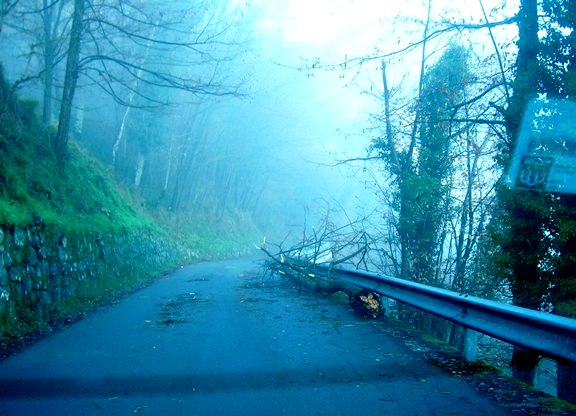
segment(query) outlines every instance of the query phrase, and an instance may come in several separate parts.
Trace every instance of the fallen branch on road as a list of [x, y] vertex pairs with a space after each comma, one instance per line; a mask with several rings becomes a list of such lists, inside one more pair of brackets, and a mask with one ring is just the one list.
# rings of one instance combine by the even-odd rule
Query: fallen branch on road
[[[364, 261], [369, 248], [365, 233], [350, 233], [344, 227], [328, 231], [324, 229], [319, 232], [313, 232], [312, 236], [308, 238], [304, 237], [300, 242], [287, 248], [283, 244], [273, 245], [271, 250], [264, 244], [258, 247], [267, 257], [265, 267], [269, 272], [280, 275], [294, 282], [298, 288], [316, 293], [331, 294], [342, 292], [347, 295], [351, 306], [360, 317], [377, 318], [383, 315], [385, 310], [379, 295], [375, 292], [354, 286], [333, 278], [320, 276], [315, 273], [315, 265], [320, 264], [327, 264], [331, 267], [347, 264], [357, 264]], [[351, 238], [347, 241], [344, 237]]]

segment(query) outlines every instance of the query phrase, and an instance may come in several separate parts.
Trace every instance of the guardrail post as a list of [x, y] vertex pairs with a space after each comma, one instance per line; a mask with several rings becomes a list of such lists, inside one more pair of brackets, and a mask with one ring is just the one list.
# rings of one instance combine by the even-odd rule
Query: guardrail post
[[466, 361], [473, 362], [477, 362], [477, 344], [479, 336], [478, 332], [468, 328], [465, 328], [464, 333], [464, 337], [463, 354]]

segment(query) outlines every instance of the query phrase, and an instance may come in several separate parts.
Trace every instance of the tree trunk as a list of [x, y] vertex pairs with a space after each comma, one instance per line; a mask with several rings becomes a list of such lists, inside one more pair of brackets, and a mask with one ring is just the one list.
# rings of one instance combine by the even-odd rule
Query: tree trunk
[[163, 183], [162, 191], [162, 195], [166, 195], [171, 178], [172, 168], [173, 148], [174, 136], [170, 134], [169, 141], [169, 145], [166, 166], [166, 170]]
[[[539, 308], [542, 294], [539, 290], [539, 265], [540, 259], [538, 254], [542, 239], [541, 230], [541, 219], [534, 215], [534, 211], [527, 208], [534, 205], [534, 201], [529, 201], [534, 195], [519, 191], [510, 191], [502, 188], [500, 194], [506, 201], [504, 205], [510, 216], [512, 237], [517, 239], [517, 244], [510, 244], [511, 251], [507, 253], [512, 260], [511, 269], [513, 273], [513, 301], [515, 305], [535, 309]], [[517, 43], [518, 47], [518, 54], [516, 64], [516, 75], [513, 86], [513, 94], [506, 112], [507, 130], [513, 144], [517, 143], [522, 117], [529, 101], [536, 96], [537, 91], [539, 71], [538, 66], [538, 0], [522, 0], [518, 17], [519, 38]], [[512, 365], [514, 376], [530, 384], [533, 382], [535, 370], [538, 363], [538, 355], [534, 352], [515, 347], [512, 359]]]
[[159, 22], [155, 24], [152, 33], [146, 44], [145, 54], [141, 61], [141, 65], [136, 72], [136, 80], [134, 86], [131, 90], [125, 110], [122, 119], [120, 129], [112, 148], [112, 164], [115, 165], [119, 148], [125, 133], [126, 125], [128, 118], [135, 100], [137, 97], [140, 86], [140, 81], [143, 76], [143, 67], [146, 63], [148, 59], [149, 53], [153, 40], [156, 36], [156, 33], [159, 26]]
[[85, 4], [85, 0], [74, 0], [74, 8], [71, 31], [67, 60], [59, 121], [55, 144], [56, 152], [59, 158], [62, 160], [67, 156], [68, 137], [70, 125], [72, 107], [79, 71], [80, 46], [83, 27], [83, 19]]
[[[545, 236], [542, 230], [543, 219], [537, 209], [528, 209], [529, 204], [535, 204], [535, 200], [540, 195], [532, 194], [526, 194], [522, 191], [513, 191], [505, 205], [511, 214], [510, 228], [512, 243], [508, 245], [513, 262], [511, 268], [513, 275], [512, 288], [513, 301], [515, 305], [539, 311], [543, 297], [543, 293], [546, 289], [543, 285], [540, 266], [541, 254], [544, 250], [543, 243]], [[533, 382], [535, 372], [538, 362], [538, 353], [515, 347], [512, 359], [513, 376], [529, 384]]]
[[52, 115], [52, 99], [54, 70], [54, 42], [52, 37], [53, 21], [53, 8], [48, 5], [48, 0], [43, 0], [44, 15], [43, 16], [44, 42], [44, 70], [43, 79], [44, 83], [43, 100], [43, 110], [42, 117], [44, 124], [48, 125], [51, 121]]
[[468, 230], [468, 239], [472, 238], [469, 225], [471, 225], [473, 212], [471, 205], [473, 187], [474, 175], [471, 162], [471, 145], [469, 140], [466, 148], [467, 178], [467, 184], [465, 197], [461, 207], [460, 218], [460, 226], [455, 245], [456, 255], [454, 273], [454, 278], [452, 284], [451, 290], [463, 292], [468, 288], [465, 288], [466, 266], [468, 258], [465, 253], [465, 245], [466, 247], [465, 235]]
[[[112, 165], [114, 166], [116, 165], [117, 157], [120, 145], [123, 137], [127, 122], [127, 120], [132, 108], [131, 106], [127, 106], [122, 116], [122, 118], [119, 131], [115, 141], [114, 142], [112, 148]], [[130, 101], [131, 102], [132, 98]]]
[[[576, 210], [576, 195], [566, 194], [561, 196], [556, 220], [559, 225], [559, 234], [556, 238], [555, 248], [559, 253], [556, 262], [556, 279], [553, 291], [553, 297], [555, 305], [554, 313], [571, 318], [576, 318], [576, 311], [572, 303], [576, 297], [576, 285], [575, 281], [576, 269], [576, 232], [574, 228], [576, 221], [574, 214]], [[557, 385], [558, 397], [576, 404], [576, 365], [567, 363], [558, 362]]]
[[145, 167], [146, 159], [145, 155], [143, 153], [139, 152], [137, 158], [136, 168], [134, 177], [134, 181], [133, 183], [135, 188], [140, 188], [141, 183]]

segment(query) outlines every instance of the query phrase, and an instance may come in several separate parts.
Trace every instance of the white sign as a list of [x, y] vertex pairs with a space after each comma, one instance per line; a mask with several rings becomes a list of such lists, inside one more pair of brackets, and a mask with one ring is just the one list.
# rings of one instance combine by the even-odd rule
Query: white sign
[[528, 107], [523, 120], [516, 147], [513, 154], [508, 174], [509, 185], [513, 188], [576, 194], [576, 103], [568, 100], [534, 100]]

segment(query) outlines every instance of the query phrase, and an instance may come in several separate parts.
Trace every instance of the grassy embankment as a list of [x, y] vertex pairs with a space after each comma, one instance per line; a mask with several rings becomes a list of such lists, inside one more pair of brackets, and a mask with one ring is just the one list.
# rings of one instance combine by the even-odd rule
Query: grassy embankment
[[[48, 232], [74, 236], [98, 233], [102, 235], [152, 233], [163, 241], [185, 249], [196, 259], [218, 258], [237, 254], [256, 238], [256, 231], [249, 220], [239, 215], [231, 215], [223, 221], [211, 223], [205, 220], [195, 221], [194, 216], [182, 215], [176, 217], [165, 212], [145, 212], [129, 193], [115, 182], [108, 169], [72, 142], [70, 147], [69, 156], [65, 163], [58, 162], [52, 144], [53, 132], [39, 121], [35, 103], [18, 100], [7, 101], [8, 87], [4, 80], [0, 80], [0, 176], [0, 226], [6, 230], [28, 226], [40, 217]], [[40, 319], [31, 319], [19, 327], [17, 337], [49, 324], [49, 320], [64, 316], [77, 316], [92, 307], [149, 282], [163, 270], [157, 269], [125, 279], [97, 279], [84, 286], [81, 293], [55, 305], [53, 316]]]

